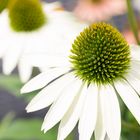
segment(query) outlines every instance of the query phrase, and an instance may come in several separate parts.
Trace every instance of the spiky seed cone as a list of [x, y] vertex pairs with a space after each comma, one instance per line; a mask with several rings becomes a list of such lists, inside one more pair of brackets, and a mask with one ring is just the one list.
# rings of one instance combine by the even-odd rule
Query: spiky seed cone
[[116, 80], [123, 77], [127, 72], [130, 66], [130, 52], [129, 47], [123, 36], [119, 33], [119, 31], [110, 25], [105, 23], [96, 23], [87, 28], [82, 32], [80, 34], [75, 40], [72, 47], [71, 51], [72, 53], [70, 57], [70, 60], [73, 66], [76, 76], [77, 76], [81, 79], [89, 84], [94, 83], [99, 84], [97, 85], [111, 83]]
[[9, 9], [9, 16], [11, 24], [11, 27], [16, 31], [31, 31], [35, 30], [39, 28], [44, 24], [46, 20], [45, 15], [43, 11], [42, 7], [39, 1], [40, 0], [11, 0], [9, 6], [10, 4]]

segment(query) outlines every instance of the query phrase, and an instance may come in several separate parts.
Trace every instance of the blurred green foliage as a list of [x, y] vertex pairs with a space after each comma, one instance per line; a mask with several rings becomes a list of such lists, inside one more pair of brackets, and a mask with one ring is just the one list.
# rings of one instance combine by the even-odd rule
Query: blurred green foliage
[[14, 120], [13, 116], [12, 114], [8, 114], [10, 115], [6, 116], [0, 124], [0, 140], [56, 140], [57, 128], [58, 127], [55, 127], [49, 131], [45, 134], [42, 132], [41, 132], [40, 128], [42, 124], [42, 120], [38, 119], [20, 119]]
[[3, 88], [9, 91], [11, 91], [9, 92], [16, 96], [20, 97], [22, 95], [18, 94], [20, 93], [20, 89], [22, 86], [22, 84], [19, 79], [17, 75], [3, 76], [5, 75], [0, 74], [0, 88]]
[[19, 98], [23, 98], [28, 102], [30, 101], [37, 92], [35, 92], [28, 94], [21, 95], [20, 93], [20, 89], [21, 89], [23, 85], [20, 80], [18, 76], [19, 75], [14, 74], [16, 75], [13, 75], [7, 76], [0, 74], [0, 88], [2, 88], [8, 91], [13, 95]]

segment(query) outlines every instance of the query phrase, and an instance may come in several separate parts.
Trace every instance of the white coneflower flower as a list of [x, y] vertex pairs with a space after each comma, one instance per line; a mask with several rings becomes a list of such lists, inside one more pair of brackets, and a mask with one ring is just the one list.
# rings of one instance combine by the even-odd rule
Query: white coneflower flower
[[[20, 76], [22, 81], [24, 82], [28, 80], [31, 74], [32, 70], [32, 66], [28, 65], [26, 61], [28, 61], [21, 57], [23, 56], [24, 52], [31, 50], [31, 47], [35, 46], [34, 45], [34, 39], [33, 41], [35, 35], [41, 32], [43, 32], [43, 27], [45, 28], [46, 16], [39, 1], [37, 0], [10, 0], [8, 4], [8, 10], [3, 11], [1, 15], [0, 16], [0, 25], [1, 29], [0, 34], [0, 40], [1, 44], [0, 49], [0, 57], [2, 57], [3, 61], [3, 72], [8, 75], [9, 75], [16, 66], [18, 62], [18, 64]], [[41, 42], [41, 38], [40, 35], [38, 39], [38, 43]], [[9, 9], [9, 14], [8, 12]]]
[[[56, 45], [55, 42], [60, 42], [58, 45], [64, 46], [62, 44], [63, 39], [64, 40], [70, 40], [69, 36], [70, 37], [74, 36], [72, 34], [68, 35], [66, 34], [65, 36], [65, 24], [71, 33], [72, 33], [73, 30], [76, 30], [72, 27], [68, 25], [74, 21], [75, 22], [73, 17], [70, 13], [63, 11], [61, 11], [61, 7], [59, 3], [53, 3], [47, 4], [49, 3], [44, 3], [42, 7], [39, 1], [40, 0], [11, 0], [8, 5], [8, 10], [3, 11], [1, 15], [0, 16], [0, 28], [1, 26], [0, 35], [0, 56], [3, 60], [3, 73], [9, 75], [18, 64], [19, 74], [22, 82], [26, 82], [30, 77], [32, 72], [32, 66], [28, 63], [30, 60], [26, 58], [24, 54], [26, 53], [40, 51], [48, 46], [51, 47], [50, 45]], [[60, 29], [60, 24], [64, 29]], [[73, 21], [69, 23], [70, 20], [74, 20]]]
[[[46, 132], [60, 121], [57, 140], [64, 140], [77, 124], [78, 122], [79, 138], [81, 140], [89, 140], [94, 132], [96, 140], [104, 140], [106, 133], [110, 140], [119, 140], [121, 129], [121, 120], [119, 103], [117, 97], [119, 95], [139, 123], [140, 125], [140, 101], [139, 97], [140, 91], [140, 74], [139, 70], [140, 64], [140, 49], [137, 47], [130, 47], [120, 33], [113, 27], [105, 23], [96, 23], [83, 30], [75, 40], [72, 46], [69, 56], [65, 57], [62, 55], [47, 56], [46, 62], [49, 67], [47, 71], [40, 74], [27, 83], [21, 90], [21, 93], [26, 93], [43, 88], [32, 100], [26, 108], [27, 112], [31, 112], [39, 110], [52, 105], [45, 117], [42, 129]], [[56, 46], [56, 51], [60, 48]]]

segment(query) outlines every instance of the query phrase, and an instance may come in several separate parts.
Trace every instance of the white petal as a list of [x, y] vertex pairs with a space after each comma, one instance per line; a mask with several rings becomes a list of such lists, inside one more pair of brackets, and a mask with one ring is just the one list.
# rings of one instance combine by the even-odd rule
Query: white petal
[[126, 105], [134, 116], [140, 125], [140, 99], [139, 97], [133, 89], [125, 82], [118, 82], [114, 84], [116, 85], [115, 86], [119, 94]]
[[137, 74], [138, 77], [140, 77], [139, 74], [140, 76], [140, 70], [139, 72], [140, 66], [140, 61], [134, 60], [132, 60], [130, 72], [135, 72], [133, 73]]
[[80, 117], [78, 129], [79, 129], [79, 140], [90, 140], [91, 137], [95, 128], [97, 116], [97, 102], [98, 88], [95, 86], [89, 86], [88, 88], [87, 95], [85, 99], [85, 103]]
[[0, 15], [0, 22], [1, 20], [0, 25], [1, 29], [0, 36], [0, 41], [2, 41], [2, 42], [1, 46], [3, 43], [4, 46], [2, 47], [5, 47], [5, 45], [8, 46], [5, 44], [9, 43], [9, 44], [13, 42], [9, 42], [10, 38], [12, 41], [11, 36], [13, 32], [11, 32], [11, 30], [9, 22], [8, 10], [4, 10]]
[[[69, 60], [68, 57], [69, 56], [62, 56], [62, 54], [55, 54], [55, 52], [52, 54], [51, 54], [47, 52], [45, 53], [44, 51], [44, 53], [28, 54], [26, 57], [29, 61], [30, 64], [36, 67], [55, 67], [53, 66], [57, 67], [64, 66], [69, 66], [70, 64], [68, 60]], [[46, 60], [45, 62], [44, 64], [44, 60]]]
[[72, 103], [74, 99], [77, 95], [79, 91], [79, 87], [80, 88], [82, 83], [80, 82], [82, 81], [77, 80], [75, 81], [74, 81], [68, 86], [63, 90], [61, 95], [53, 104], [47, 114], [44, 120], [44, 122], [42, 126], [42, 131], [43, 129], [45, 133], [47, 131], [60, 121], [68, 110]]
[[98, 103], [97, 107], [98, 105], [97, 114], [97, 120], [95, 130], [95, 140], [104, 140], [106, 133], [104, 119], [103, 105], [102, 102], [102, 95], [101, 97], [102, 92], [101, 92], [99, 93], [98, 94]]
[[107, 133], [108, 137], [109, 135], [110, 140], [114, 140], [115, 137], [115, 140], [119, 140], [120, 139], [121, 125], [120, 109], [117, 97], [115, 91], [112, 86], [104, 86], [106, 87], [102, 87], [101, 92], [102, 100], [104, 115], [104, 120]]
[[70, 73], [71, 74], [67, 74], [63, 76], [46, 87], [42, 90], [34, 97], [26, 108], [27, 112], [31, 112], [39, 110], [44, 108], [48, 106], [54, 102], [59, 96], [63, 88], [74, 79], [74, 76]]
[[81, 111], [83, 107], [85, 97], [87, 93], [87, 88], [85, 85], [83, 90], [83, 88], [79, 89], [83, 91], [80, 92], [79, 90], [79, 94], [78, 92], [77, 96], [73, 102], [70, 108], [63, 118], [62, 118], [61, 122], [59, 126], [58, 137], [57, 139], [60, 140], [64, 140], [74, 128], [76, 125], [80, 116]]
[[4, 40], [0, 40], [1, 43], [0, 48], [0, 58], [3, 57], [6, 52], [7, 48], [4, 44], [3, 42], [6, 40], [2, 41]]
[[39, 67], [39, 69], [42, 73], [43, 72], [47, 71], [51, 69], [51, 67]]
[[4, 74], [9, 75], [13, 70], [16, 66], [19, 60], [19, 58], [21, 54], [22, 50], [21, 46], [19, 46], [15, 44], [15, 46], [13, 46], [9, 47], [9, 48], [3, 57], [3, 70]]
[[139, 75], [138, 74], [134, 72], [130, 72], [129, 75], [127, 75], [126, 79], [129, 84], [130, 84], [136, 91], [140, 96], [140, 77], [138, 77]]
[[66, 72], [68, 72], [68, 69], [62, 68], [64, 69], [60, 68], [54, 68], [52, 69], [51, 69], [45, 72], [43, 72], [29, 81], [27, 84], [25, 84], [21, 90], [21, 93], [25, 93], [33, 91], [41, 88], [48, 84], [51, 80], [53, 80]]
[[44, 10], [47, 12], [53, 11], [57, 8], [63, 7], [62, 6], [60, 2], [52, 2], [50, 3], [44, 3], [43, 6]]
[[26, 60], [23, 59], [25, 58], [21, 58], [18, 65], [19, 72], [20, 78], [23, 83], [27, 82], [31, 76], [32, 72], [32, 67], [29, 63], [28, 65], [28, 61]]
[[140, 54], [139, 56], [140, 52], [140, 49], [138, 45], [131, 45], [131, 55], [132, 59], [139, 60], [140, 60]]

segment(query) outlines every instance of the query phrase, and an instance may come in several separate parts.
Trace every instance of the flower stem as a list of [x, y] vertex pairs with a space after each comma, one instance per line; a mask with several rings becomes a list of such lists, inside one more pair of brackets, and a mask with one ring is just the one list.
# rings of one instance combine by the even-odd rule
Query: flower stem
[[129, 22], [132, 30], [135, 38], [138, 44], [140, 45], [140, 42], [138, 34], [138, 28], [135, 16], [134, 11], [132, 7], [132, 5], [131, 0], [127, 0], [127, 3], [128, 15]]

